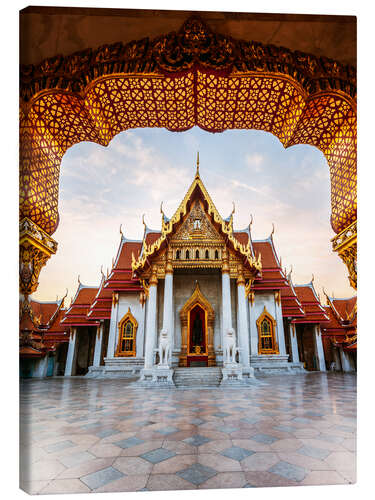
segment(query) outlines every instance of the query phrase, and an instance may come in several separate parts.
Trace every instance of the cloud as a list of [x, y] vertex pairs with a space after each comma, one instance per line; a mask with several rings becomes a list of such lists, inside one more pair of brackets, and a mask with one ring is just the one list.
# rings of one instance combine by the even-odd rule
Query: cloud
[[75, 291], [78, 273], [84, 283], [99, 283], [101, 263], [106, 268], [116, 254], [119, 242], [119, 227], [122, 222], [126, 236], [132, 239], [142, 239], [143, 229], [140, 216], [145, 212], [147, 224], [153, 228], [160, 228], [161, 218], [159, 207], [162, 200], [165, 213], [171, 217], [194, 179], [197, 144], [201, 155], [201, 176], [219, 212], [225, 217], [232, 211], [232, 201], [236, 203], [235, 227], [240, 229], [249, 225], [250, 213], [254, 218], [252, 232], [254, 239], [263, 239], [269, 236], [274, 222], [276, 227], [275, 238], [278, 253], [283, 256], [283, 265], [294, 268], [293, 277], [297, 282], [309, 281], [313, 272], [318, 286], [324, 285], [329, 290], [334, 289], [336, 296], [353, 295], [347, 281], [345, 267], [331, 249], [330, 242], [333, 233], [330, 227], [329, 170], [322, 154], [314, 148], [302, 146], [285, 150], [272, 135], [253, 131], [229, 131], [223, 134], [209, 134], [195, 127], [186, 133], [171, 133], [161, 129], [144, 129], [130, 130], [117, 135], [107, 147], [89, 143], [80, 143], [69, 149], [62, 161], [59, 200], [60, 224], [54, 236], [59, 243], [58, 251], [41, 272], [40, 283], [36, 296], [45, 301], [64, 292], [66, 286]]

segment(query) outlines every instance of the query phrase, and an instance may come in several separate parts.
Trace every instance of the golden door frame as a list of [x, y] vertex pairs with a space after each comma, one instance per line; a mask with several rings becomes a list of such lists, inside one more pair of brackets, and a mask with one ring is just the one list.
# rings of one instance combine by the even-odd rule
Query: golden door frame
[[189, 335], [190, 329], [190, 313], [193, 308], [198, 305], [204, 310], [205, 314], [206, 352], [199, 355], [208, 356], [208, 366], [216, 366], [216, 361], [213, 342], [215, 312], [210, 303], [202, 293], [197, 281], [193, 293], [180, 311], [181, 331], [181, 350], [179, 362], [179, 366], [186, 367], [187, 365]]

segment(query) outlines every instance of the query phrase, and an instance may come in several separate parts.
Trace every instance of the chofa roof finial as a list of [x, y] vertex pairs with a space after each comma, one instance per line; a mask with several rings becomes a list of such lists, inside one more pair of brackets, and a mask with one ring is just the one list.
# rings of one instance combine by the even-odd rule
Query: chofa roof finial
[[80, 280], [80, 275], [78, 275], [78, 284], [81, 285], [82, 284]]
[[272, 229], [270, 237], [271, 236], [272, 238], [275, 232], [275, 226], [273, 222], [272, 225]]
[[253, 216], [254, 215], [250, 214], [250, 218], [249, 227], [251, 227], [253, 223]]
[[145, 214], [143, 214], [142, 217], [142, 222], [145, 228], [146, 231], [147, 227], [145, 221]]
[[314, 275], [312, 272], [312, 274], [311, 285], [314, 281]]
[[122, 224], [120, 224], [120, 226], [119, 231], [121, 236], [123, 237], [124, 236], [123, 233], [122, 228]]
[[232, 201], [232, 206], [233, 206], [231, 215], [232, 217], [235, 212], [235, 203], [236, 202]]

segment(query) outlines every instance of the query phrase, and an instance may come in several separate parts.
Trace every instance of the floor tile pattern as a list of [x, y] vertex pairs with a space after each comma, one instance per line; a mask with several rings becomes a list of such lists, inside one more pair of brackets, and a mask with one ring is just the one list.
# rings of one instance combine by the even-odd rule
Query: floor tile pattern
[[352, 374], [328, 373], [308, 373], [303, 375], [263, 376], [261, 385], [238, 388], [148, 390], [131, 387], [128, 380], [99, 380], [77, 377], [22, 381], [20, 393], [20, 432], [21, 486], [25, 491], [35, 494], [125, 491], [180, 490], [215, 488], [241, 488], [327, 484], [350, 484], [356, 482], [356, 377]]

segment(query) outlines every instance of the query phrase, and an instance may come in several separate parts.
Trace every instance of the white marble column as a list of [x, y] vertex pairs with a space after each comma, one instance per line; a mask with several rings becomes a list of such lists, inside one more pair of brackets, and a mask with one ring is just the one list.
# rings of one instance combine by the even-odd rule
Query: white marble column
[[149, 294], [147, 304], [146, 324], [145, 339], [145, 369], [149, 369], [153, 367], [154, 363], [154, 350], [156, 346], [157, 334], [156, 325], [157, 303], [157, 281], [156, 272], [153, 270], [151, 278], [149, 284]]
[[314, 332], [315, 354], [317, 359], [319, 372], [320, 371], [326, 372], [326, 366], [324, 352], [322, 340], [320, 326], [315, 324], [314, 328]]
[[95, 346], [93, 364], [93, 366], [98, 367], [100, 366], [101, 357], [102, 345], [104, 330], [104, 321], [100, 321], [100, 325], [97, 326], [97, 331], [96, 333]]
[[238, 316], [237, 320], [238, 334], [238, 342], [240, 350], [239, 357], [240, 363], [244, 366], [248, 367], [250, 364], [249, 334], [246, 306], [245, 284], [245, 280], [242, 274], [240, 274], [237, 280], [238, 308]]
[[341, 371], [341, 366], [340, 353], [338, 348], [337, 347], [333, 347], [332, 349], [335, 366], [335, 371]]
[[116, 346], [116, 342], [118, 339], [118, 319], [119, 301], [119, 297], [118, 293], [113, 293], [112, 300], [111, 314], [109, 332], [107, 349], [106, 358], [113, 358], [115, 353]]
[[71, 330], [68, 349], [64, 376], [71, 376], [75, 374], [75, 363], [76, 357], [77, 335], [77, 328], [75, 327]]
[[45, 378], [47, 374], [48, 362], [48, 354], [47, 354], [42, 358], [40, 359], [37, 367], [35, 371], [34, 372], [33, 377], [44, 378]]
[[353, 371], [348, 354], [344, 351], [342, 347], [339, 348], [341, 363], [343, 373], [344, 372], [349, 372]]
[[250, 354], [253, 356], [258, 355], [258, 331], [256, 323], [255, 308], [254, 304], [255, 296], [254, 292], [250, 292], [248, 303], [249, 311], [249, 319], [250, 341]]
[[[168, 337], [171, 344], [172, 350], [174, 345], [173, 324], [173, 268], [169, 259], [166, 266], [166, 270], [164, 286], [163, 316], [163, 324], [162, 328], [168, 332]], [[169, 258], [169, 251], [168, 256]]]
[[222, 346], [223, 344], [224, 335], [227, 333], [228, 329], [232, 328], [232, 323], [231, 298], [230, 281], [229, 266], [227, 252], [225, 248], [223, 251], [223, 257], [222, 280], [222, 328], [223, 332], [222, 339]]
[[[275, 316], [276, 324], [277, 340], [279, 348], [279, 355], [287, 355], [286, 351], [283, 320], [281, 301], [281, 292], [277, 292], [276, 291], [275, 298]], [[279, 298], [277, 298], [277, 293]]]
[[298, 363], [300, 362], [299, 358], [298, 343], [297, 334], [295, 325], [289, 322], [289, 334], [290, 340], [291, 352], [292, 362], [294, 363]]

